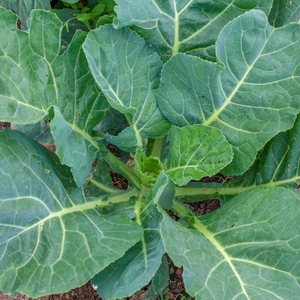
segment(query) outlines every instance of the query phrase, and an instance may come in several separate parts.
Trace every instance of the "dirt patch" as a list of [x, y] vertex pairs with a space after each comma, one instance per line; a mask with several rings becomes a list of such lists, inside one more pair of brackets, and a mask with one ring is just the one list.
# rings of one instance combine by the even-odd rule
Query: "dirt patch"
[[11, 128], [11, 124], [7, 122], [0, 122], [0, 130], [4, 129], [2, 128], [6, 128], [10, 129]]

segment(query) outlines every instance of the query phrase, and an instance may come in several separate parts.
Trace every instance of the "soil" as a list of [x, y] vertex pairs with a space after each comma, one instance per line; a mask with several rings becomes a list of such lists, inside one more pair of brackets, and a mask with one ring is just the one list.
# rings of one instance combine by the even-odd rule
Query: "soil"
[[[5, 295], [0, 290], [0, 300], [77, 300], [102, 300], [97, 293], [90, 282], [88, 282], [81, 287], [72, 290], [66, 293], [46, 296], [38, 298], [31, 298], [20, 294], [15, 298]], [[168, 256], [169, 266], [170, 266], [169, 270], [170, 278], [168, 287], [166, 288], [162, 299], [158, 296], [157, 300], [190, 300], [194, 299], [185, 292], [184, 284], [182, 278], [183, 269], [175, 266]], [[200, 216], [211, 212], [220, 207], [220, 202], [216, 199], [186, 204], [197, 216]], [[123, 189], [127, 189], [128, 183], [126, 179], [121, 175], [111, 171], [111, 177], [116, 188]], [[124, 298], [124, 300], [144, 300], [150, 285], [150, 283], [134, 295], [130, 297]], [[212, 180], [224, 183], [224, 179], [221, 175], [217, 175], [215, 179], [205, 178], [203, 181], [207, 182]], [[9, 123], [0, 122], [0, 130], [3, 128], [11, 128]], [[46, 144], [46, 148], [55, 152], [55, 146]], [[109, 149], [116, 155], [118, 155], [117, 149], [109, 147]], [[172, 213], [170, 213], [171, 217], [177, 221], [178, 217]]]
[[0, 122], [0, 130], [2, 130], [4, 128], [10, 128], [11, 127], [10, 123], [6, 122]]

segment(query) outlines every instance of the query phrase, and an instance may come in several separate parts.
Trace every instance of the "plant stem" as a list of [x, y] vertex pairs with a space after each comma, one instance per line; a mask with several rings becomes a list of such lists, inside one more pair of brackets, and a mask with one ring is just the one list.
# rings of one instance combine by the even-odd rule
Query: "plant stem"
[[164, 139], [162, 138], [159, 138], [155, 139], [149, 139], [148, 144], [150, 149], [149, 150], [149, 155], [153, 156], [154, 157], [158, 157], [160, 160], [161, 156], [162, 148]]
[[110, 166], [114, 171], [121, 174], [133, 184], [136, 188], [140, 189], [141, 187], [141, 181], [137, 175], [135, 173], [133, 169], [132, 169], [124, 163], [114, 155], [110, 152], [107, 152], [103, 157], [104, 159]]
[[139, 193], [138, 198], [136, 201], [134, 210], [135, 214], [135, 218], [136, 222], [140, 225], [142, 224], [141, 217], [141, 211], [142, 205], [144, 201], [144, 198], [149, 191], [149, 188], [143, 185], [141, 185], [141, 188]]
[[172, 211], [179, 215], [181, 216], [179, 217], [190, 217], [194, 216], [193, 212], [186, 206], [181, 202], [177, 200], [174, 200], [172, 208]]
[[[128, 202], [131, 197], [136, 196], [139, 194], [139, 190], [138, 190], [134, 188], [128, 191], [111, 196], [112, 197], [103, 196], [99, 198], [80, 204], [69, 207], [62, 208], [62, 209], [56, 212], [51, 213], [47, 216], [39, 221], [39, 223], [45, 222], [49, 219], [56, 217], [61, 217], [67, 214], [92, 209], [104, 207], [110, 204], [116, 204]], [[32, 227], [36, 226], [36, 222], [35, 224], [31, 225], [31, 227]], [[30, 230], [30, 227], [26, 228]]]
[[[202, 200], [212, 198], [218, 198], [224, 196], [233, 196], [238, 195], [243, 192], [253, 188], [256, 186], [254, 185], [250, 186], [246, 186], [228, 187], [220, 185], [220, 186], [211, 187], [202, 185], [203, 186], [196, 187], [198, 186], [192, 187], [180, 187], [176, 186], [175, 189], [175, 197], [180, 198], [188, 197], [199, 196]], [[263, 184], [260, 186], [267, 186], [268, 188], [269, 184]], [[275, 185], [274, 184], [269, 186], [271, 186], [271, 187]]]
[[125, 117], [127, 121], [129, 126], [132, 126], [133, 125], [132, 118], [129, 114], [124, 114]]
[[206, 195], [208, 199], [210, 196], [214, 196], [215, 197], [222, 193], [220, 193], [220, 191], [222, 188], [222, 186], [218, 187], [207, 187], [203, 186], [201, 187], [192, 187], [188, 188], [175, 186], [175, 197], [179, 197], [177, 198], [189, 196]]
[[102, 190], [106, 192], [111, 194], [115, 194], [119, 193], [119, 190], [114, 188], [109, 187], [97, 181], [92, 178], [88, 181], [90, 182], [94, 185], [101, 189]]
[[107, 198], [106, 197], [102, 197], [98, 199], [93, 200], [92, 203], [96, 204], [97, 207], [100, 207], [107, 206], [109, 202], [109, 204], [117, 204], [121, 203], [128, 202], [131, 197], [136, 196], [139, 194], [139, 190], [138, 190], [134, 188], [133, 189], [123, 192], [119, 193]]

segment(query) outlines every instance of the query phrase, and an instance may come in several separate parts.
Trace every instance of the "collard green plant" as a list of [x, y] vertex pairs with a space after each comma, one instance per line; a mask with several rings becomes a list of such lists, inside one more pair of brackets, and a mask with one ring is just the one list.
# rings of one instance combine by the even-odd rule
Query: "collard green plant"
[[[290, 13], [289, 1], [220, 1], [216, 4], [205, 1], [139, 1], [117, 0], [113, 24], [100, 25], [88, 33], [78, 30], [65, 37], [64, 24], [49, 7], [34, 8], [26, 17], [26, 30], [17, 29], [18, 16], [11, 11], [13, 5], [0, 8], [0, 45], [0, 120], [12, 123], [13, 130], [1, 130], [0, 135], [0, 290], [13, 296], [19, 292], [34, 297], [67, 291], [91, 280], [102, 299], [119, 299], [133, 294], [151, 281], [148, 299], [161, 295], [168, 281], [168, 263], [164, 254], [168, 255], [177, 266], [183, 267], [183, 276], [186, 292], [197, 299], [296, 299], [300, 293], [300, 207], [299, 190], [300, 81], [300, 25], [292, 22], [296, 16]], [[210, 214], [198, 216], [185, 204], [215, 198], [221, 201], [221, 207]], [[111, 170], [124, 176], [130, 182], [126, 191], [114, 187], [110, 174]], [[225, 185], [213, 180], [216, 174], [235, 178]], [[108, 143], [115, 145], [121, 154], [119, 158], [107, 150]], [[55, 154], [44, 147], [45, 143], [55, 143]], [[212, 183], [201, 180], [212, 176]], [[177, 216], [178, 222], [170, 216], [171, 212]]]

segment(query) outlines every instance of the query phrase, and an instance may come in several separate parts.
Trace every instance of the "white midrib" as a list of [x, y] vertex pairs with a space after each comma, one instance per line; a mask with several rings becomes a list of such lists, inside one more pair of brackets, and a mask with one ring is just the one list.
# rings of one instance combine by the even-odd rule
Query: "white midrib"
[[183, 166], [179, 166], [172, 168], [170, 168], [164, 171], [168, 174], [174, 172], [176, 172], [178, 170], [183, 170], [188, 169], [186, 170], [193, 169], [191, 170], [197, 169], [197, 171], [202, 171], [206, 173], [205, 171], [200, 169], [201, 165], [197, 164], [193, 165], [189, 165], [187, 164]]
[[[212, 19], [204, 26], [199, 30], [190, 35], [189, 37], [185, 39], [180, 41], [179, 38], [179, 18], [180, 14], [188, 8], [193, 1], [194, 0], [190, 0], [181, 11], [178, 12], [177, 9], [176, 5], [176, 1], [174, 0], [175, 13], [174, 22], [174, 43], [172, 49], [172, 56], [176, 55], [179, 51], [180, 45], [185, 43], [189, 40], [193, 38], [203, 31], [217, 19], [221, 17], [233, 4], [234, 0], [218, 15], [214, 18]], [[156, 6], [158, 10], [162, 13], [162, 11]]]
[[226, 252], [220, 243], [214, 238], [212, 233], [204, 226], [203, 226], [201, 222], [195, 218], [195, 222], [193, 226], [208, 239], [213, 246], [219, 251], [224, 259], [228, 264], [233, 272], [237, 279], [240, 284], [242, 291], [248, 300], [250, 297], [245, 289], [245, 284], [234, 266], [229, 255]]
[[174, 23], [174, 44], [172, 48], [172, 56], [176, 55], [178, 53], [180, 44], [179, 39], [179, 15], [177, 11], [176, 5], [176, 1], [174, 1], [175, 12]]
[[206, 120], [201, 124], [208, 126], [213, 122], [217, 120], [219, 116], [222, 112], [231, 102], [233, 98], [240, 88], [244, 82], [249, 73], [254, 65], [260, 57], [260, 55], [263, 50], [266, 43], [268, 39], [267, 38], [263, 47], [262, 47], [260, 52], [257, 56], [256, 58], [248, 68], [244, 75], [238, 83], [231, 93], [226, 99], [222, 105]]
[[291, 178], [283, 180], [277, 181], [272, 181], [265, 183], [260, 184], [256, 183], [249, 186], [238, 186], [228, 187], [224, 186], [214, 187], [201, 187], [192, 188], [176, 187], [176, 197], [189, 196], [196, 196], [201, 194], [210, 195], [217, 195], [215, 194], [224, 195], [237, 195], [241, 193], [259, 186], [269, 188], [281, 186], [285, 184], [293, 183], [297, 184], [296, 183], [300, 178], [300, 176], [296, 176]]
[[[135, 188], [125, 193], [121, 193], [114, 195], [107, 200], [105, 200], [105, 197], [97, 199], [93, 201], [87, 202], [81, 204], [77, 204], [69, 207], [65, 207], [60, 210], [53, 212], [41, 219], [37, 222], [27, 227], [18, 227], [22, 229], [19, 233], [14, 235], [10, 238], [4, 241], [6, 243], [12, 240], [30, 230], [38, 226], [41, 230], [46, 221], [57, 218], [61, 220], [63, 216], [73, 213], [80, 212], [84, 214], [86, 210], [89, 210], [106, 206], [110, 203], [116, 202], [118, 203], [127, 202], [131, 196], [137, 196], [138, 191]], [[4, 226], [8, 224], [0, 224]], [[15, 226], [9, 226], [12, 227], [17, 227]], [[63, 222], [60, 223], [64, 224]]]

